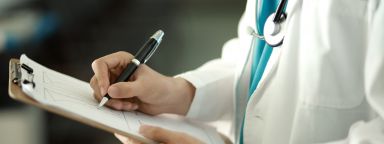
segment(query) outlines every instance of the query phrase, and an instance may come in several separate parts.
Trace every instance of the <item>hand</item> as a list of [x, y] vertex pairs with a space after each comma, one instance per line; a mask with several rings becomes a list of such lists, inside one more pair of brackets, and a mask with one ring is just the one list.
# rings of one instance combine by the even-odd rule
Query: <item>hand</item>
[[125, 52], [118, 52], [96, 59], [92, 64], [92, 68], [95, 74], [90, 81], [90, 85], [94, 91], [95, 98], [100, 101], [107, 92], [112, 98], [105, 104], [110, 107], [119, 110], [125, 110], [129, 111], [134, 110], [138, 110], [150, 114], [155, 115], [163, 113], [172, 113], [182, 115], [186, 114], [193, 99], [195, 88], [187, 81], [181, 78], [168, 77], [160, 74], [144, 64], [140, 65], [133, 75], [131, 77], [128, 82], [121, 82], [110, 85], [120, 74], [133, 58], [132, 54]]
[[[139, 133], [145, 137], [153, 140], [158, 142], [162, 144], [203, 144], [203, 142], [187, 134], [173, 131], [154, 126], [142, 125], [140, 128]], [[116, 134], [114, 135], [124, 144], [142, 144], [142, 143], [136, 140], [129, 138]]]

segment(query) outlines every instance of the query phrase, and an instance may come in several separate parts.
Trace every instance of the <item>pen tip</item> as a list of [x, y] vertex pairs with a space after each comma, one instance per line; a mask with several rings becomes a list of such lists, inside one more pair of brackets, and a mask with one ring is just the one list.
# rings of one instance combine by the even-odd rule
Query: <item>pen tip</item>
[[108, 100], [109, 99], [105, 97], [104, 96], [98, 106], [98, 109], [102, 107]]

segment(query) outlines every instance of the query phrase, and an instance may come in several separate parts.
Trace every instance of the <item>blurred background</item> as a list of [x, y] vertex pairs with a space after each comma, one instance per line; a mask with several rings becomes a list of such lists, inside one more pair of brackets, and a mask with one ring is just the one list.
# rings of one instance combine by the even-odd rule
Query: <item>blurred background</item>
[[10, 58], [18, 58], [23, 52], [34, 60], [50, 68], [88, 82], [93, 74], [90, 64], [93, 60], [104, 55], [119, 51], [127, 51], [134, 54], [148, 38], [159, 29], [165, 30], [165, 36], [158, 50], [147, 64], [154, 69], [166, 75], [172, 76], [179, 73], [196, 68], [208, 60], [219, 57], [222, 45], [227, 40], [237, 36], [237, 24], [245, 6], [245, 0], [0, 0], [0, 117], [0, 144], [76, 144], [89, 143], [94, 144], [119, 143], [112, 134], [67, 119], [15, 101], [9, 98], [7, 90], [8, 84], [8, 63]]

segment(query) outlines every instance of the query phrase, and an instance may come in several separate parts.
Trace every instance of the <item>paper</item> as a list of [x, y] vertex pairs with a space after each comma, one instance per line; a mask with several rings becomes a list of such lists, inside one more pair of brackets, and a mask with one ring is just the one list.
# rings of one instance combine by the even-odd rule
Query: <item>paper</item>
[[[33, 90], [27, 89], [23, 89], [23, 91], [36, 100], [41, 103], [54, 106], [87, 119], [95, 121], [116, 129], [138, 136], [143, 137], [138, 134], [138, 130], [141, 124], [159, 126], [167, 129], [184, 132], [201, 140], [207, 143], [218, 144], [223, 142], [214, 129], [187, 119], [181, 118], [173, 118], [165, 116], [160, 116], [154, 117], [138, 112], [126, 112], [113, 110], [107, 107], [97, 108], [98, 103], [93, 96], [93, 91], [88, 83], [79, 80], [49, 69], [35, 62], [23, 54], [20, 59], [20, 62], [27, 65], [33, 69], [33, 79], [36, 85]], [[22, 79], [25, 79], [27, 75], [27, 71], [22, 71]]]

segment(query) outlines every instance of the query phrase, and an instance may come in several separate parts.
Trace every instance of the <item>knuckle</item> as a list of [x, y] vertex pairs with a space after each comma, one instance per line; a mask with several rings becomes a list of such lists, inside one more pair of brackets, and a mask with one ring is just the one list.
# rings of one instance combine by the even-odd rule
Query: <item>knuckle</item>
[[96, 86], [98, 83], [98, 81], [95, 74], [91, 79], [90, 82], [91, 86]]
[[94, 76], [90, 79], [90, 84], [92, 88], [95, 84], [95, 80]]
[[133, 111], [134, 110], [132, 106], [128, 104], [125, 104], [124, 109], [126, 111]]
[[123, 51], [119, 51], [117, 52], [116, 53], [116, 54], [123, 55], [124, 55], [128, 52]]
[[91, 65], [92, 67], [93, 68], [94, 68], [101, 64], [101, 59], [97, 59], [93, 61]]
[[132, 58], [134, 56], [130, 53], [125, 51], [118, 51], [117, 53], [118, 55], [127, 56], [128, 58]]

